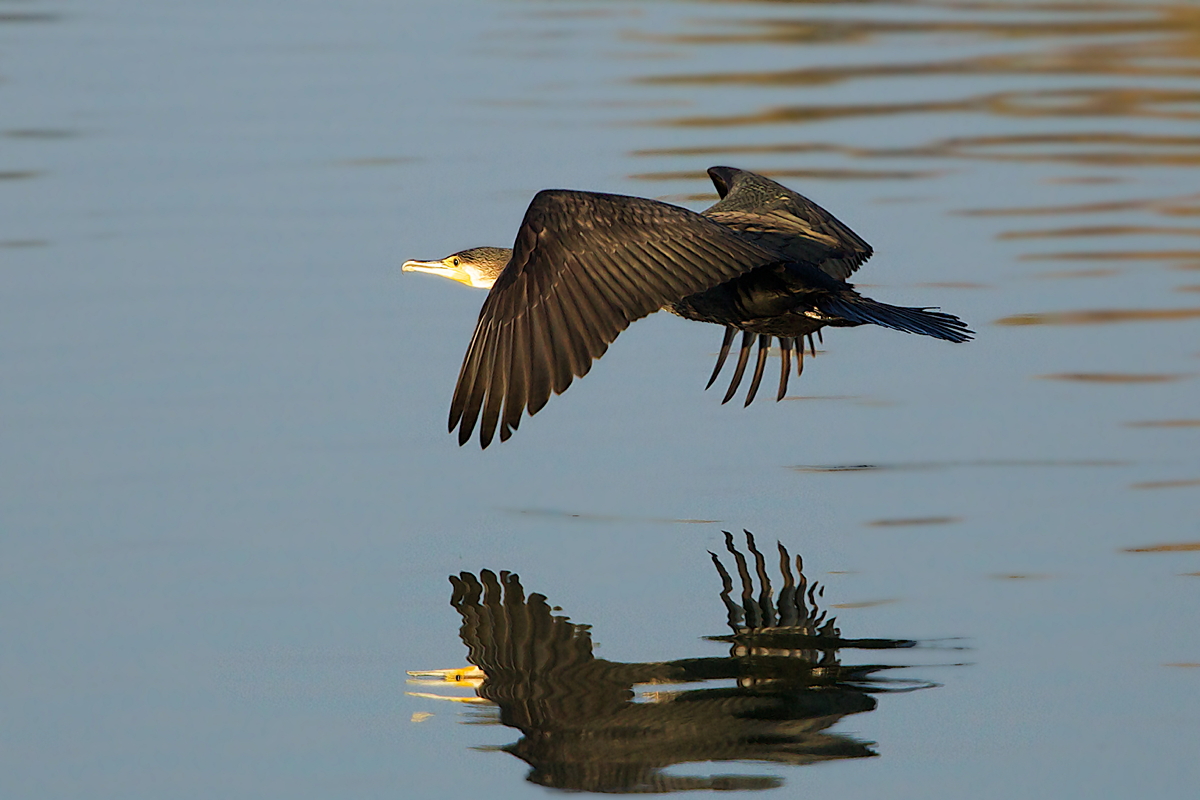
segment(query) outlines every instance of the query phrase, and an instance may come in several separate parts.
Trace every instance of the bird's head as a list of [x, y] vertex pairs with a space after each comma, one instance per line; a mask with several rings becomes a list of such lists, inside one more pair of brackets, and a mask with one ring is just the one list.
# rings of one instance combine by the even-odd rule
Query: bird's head
[[490, 288], [513, 254], [510, 249], [493, 247], [477, 247], [454, 253], [440, 260], [426, 261], [408, 260], [403, 265], [402, 270], [424, 272], [439, 275], [476, 288]]

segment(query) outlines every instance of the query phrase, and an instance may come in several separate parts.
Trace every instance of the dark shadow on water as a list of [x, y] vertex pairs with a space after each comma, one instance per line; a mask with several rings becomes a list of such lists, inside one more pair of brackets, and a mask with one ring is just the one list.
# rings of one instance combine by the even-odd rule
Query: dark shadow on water
[[790, 468], [796, 471], [807, 473], [829, 473], [934, 470], [968, 467], [1107, 467], [1126, 466], [1131, 462], [1120, 460], [1096, 459], [979, 459], [960, 461], [938, 461], [895, 463], [879, 463], [808, 465], [795, 465]]
[[[517, 574], [485, 570], [451, 576], [452, 604], [462, 617], [461, 638], [476, 669], [416, 672], [411, 675], [472, 681], [476, 697], [462, 699], [486, 706], [503, 724], [521, 731], [521, 739], [500, 748], [530, 764], [529, 782], [562, 790], [619, 793], [658, 793], [688, 790], [759, 790], [783, 786], [781, 777], [747, 774], [688, 776], [663, 772], [678, 763], [748, 761], [795, 765], [877, 756], [873, 743], [828, 730], [845, 716], [875, 710], [878, 694], [930, 688], [937, 684], [886, 676], [904, 664], [844, 663], [847, 650], [885, 651], [918, 646], [912, 639], [849, 639], [820, 606], [825, 588], [805, 578], [802, 560], [778, 544], [778, 585], [749, 531], [745, 555], [725, 533], [730, 567], [710, 552], [720, 583], [728, 633], [705, 638], [730, 645], [728, 655], [626, 664], [594, 657], [590, 626], [572, 622], [538, 593], [527, 594]], [[704, 688], [679, 688], [709, 682]], [[645, 689], [667, 684], [670, 690]]]
[[871, 521], [864, 524], [873, 527], [920, 527], [958, 523], [962, 521], [962, 517], [948, 516], [927, 516], [925, 517], [895, 518], [888, 518]]
[[1094, 384], [1151, 384], [1168, 383], [1191, 379], [1191, 375], [1179, 373], [1117, 373], [1059, 373], [1036, 376], [1041, 379], [1076, 382]]

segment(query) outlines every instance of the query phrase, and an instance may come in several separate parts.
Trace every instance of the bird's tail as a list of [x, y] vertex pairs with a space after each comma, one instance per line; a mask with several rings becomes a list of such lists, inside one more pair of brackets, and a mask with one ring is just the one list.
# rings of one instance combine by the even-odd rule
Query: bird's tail
[[958, 343], [973, 339], [973, 333], [961, 319], [956, 316], [927, 308], [900, 307], [878, 302], [869, 298], [848, 294], [823, 298], [816, 304], [821, 312], [859, 324], [873, 324], [909, 333], [925, 335]]

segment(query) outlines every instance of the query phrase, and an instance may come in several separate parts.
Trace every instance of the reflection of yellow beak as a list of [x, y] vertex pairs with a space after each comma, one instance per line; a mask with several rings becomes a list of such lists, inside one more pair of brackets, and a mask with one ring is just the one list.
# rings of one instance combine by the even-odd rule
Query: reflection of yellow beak
[[[429, 670], [408, 671], [408, 675], [418, 678], [424, 678], [428, 680], [408, 680], [410, 684], [444, 686], [449, 683], [468, 688], [477, 689], [481, 686], [485, 678], [485, 673], [477, 667], [469, 666], [460, 668]], [[480, 704], [491, 704], [486, 700], [477, 696], [467, 697], [459, 697], [423, 692], [405, 692], [410, 696], [434, 699], [447, 700], [453, 702]]]
[[475, 666], [467, 666], [458, 668], [408, 671], [407, 674], [415, 678], [432, 678], [447, 682], [462, 682], [469, 683], [474, 686], [481, 684], [486, 675], [482, 670]]
[[456, 697], [424, 692], [404, 692], [408, 696], [427, 699], [442, 700], [453, 702], [472, 704], [483, 704], [492, 705], [491, 702], [483, 698], [475, 696], [465, 697]]
[[474, 281], [471, 275], [465, 270], [447, 263], [441, 260], [426, 261], [410, 260], [403, 264], [402, 271], [409, 271], [424, 272], [444, 277], [468, 285], [473, 285]]

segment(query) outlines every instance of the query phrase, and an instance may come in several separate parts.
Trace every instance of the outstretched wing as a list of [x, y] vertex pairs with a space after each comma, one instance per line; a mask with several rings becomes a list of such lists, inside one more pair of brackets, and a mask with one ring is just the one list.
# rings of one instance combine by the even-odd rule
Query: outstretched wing
[[761, 175], [736, 168], [717, 166], [707, 170], [722, 200], [702, 213], [706, 217], [743, 234], [748, 238], [789, 257], [796, 255], [799, 262], [814, 241], [827, 247], [833, 252], [817, 266], [838, 280], [847, 280], [855, 270], [871, 256], [873, 251], [870, 245], [847, 226], [823, 208], [805, 197]]
[[[755, 268], [779, 261], [779, 254], [760, 247], [731, 230], [683, 208], [651, 200], [616, 195], [547, 189], [534, 196], [518, 232], [511, 260], [495, 282], [483, 306], [459, 376], [449, 416], [449, 430], [458, 429], [460, 445], [466, 443], [479, 421], [481, 446], [489, 445], [498, 426], [502, 442], [516, 429], [524, 411], [535, 415], [554, 393], [563, 393], [575, 377], [582, 377], [628, 324], [688, 295], [711, 288]], [[828, 251], [815, 245], [807, 261], [817, 263]]]

